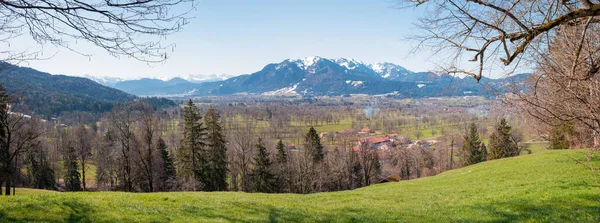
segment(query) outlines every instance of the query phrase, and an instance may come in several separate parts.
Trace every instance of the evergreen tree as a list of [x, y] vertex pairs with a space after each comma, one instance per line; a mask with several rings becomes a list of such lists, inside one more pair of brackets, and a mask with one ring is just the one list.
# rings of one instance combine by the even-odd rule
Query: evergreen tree
[[73, 146], [69, 145], [66, 149], [66, 151], [64, 163], [66, 172], [64, 177], [65, 189], [68, 191], [82, 191], [81, 185], [80, 174], [78, 168], [78, 164], [77, 157], [75, 153], [75, 150]]
[[169, 153], [167, 149], [167, 147], [165, 141], [164, 141], [161, 136], [158, 140], [157, 146], [157, 150], [158, 150], [161, 156], [162, 162], [162, 176], [160, 177], [160, 181], [164, 183], [164, 190], [171, 190], [175, 185], [176, 176], [176, 172], [173, 159]]
[[569, 123], [554, 127], [550, 132], [550, 149], [554, 150], [567, 149], [569, 148], [569, 142], [568, 137], [572, 135], [574, 127], [572, 123]]
[[488, 160], [488, 150], [485, 144], [483, 142], [481, 145], [481, 149], [480, 149], [481, 151], [482, 161], [484, 161]]
[[464, 140], [462, 149], [464, 156], [464, 161], [465, 165], [472, 165], [481, 162], [485, 161], [484, 154], [481, 141], [479, 137], [475, 123], [471, 123], [468, 131], [463, 138]]
[[251, 174], [251, 178], [253, 182], [253, 187], [254, 191], [259, 192], [268, 193], [275, 192], [277, 184], [276, 180], [275, 175], [271, 173], [271, 162], [269, 159], [269, 155], [261, 138], [260, 137], [256, 147], [258, 152], [254, 160], [255, 166]]
[[314, 162], [318, 163], [322, 161], [324, 157], [323, 148], [323, 147], [320, 141], [320, 138], [316, 131], [313, 127], [311, 127], [305, 137], [305, 149], [307, 149], [312, 155]]
[[276, 159], [277, 163], [282, 164], [287, 162], [287, 153], [284, 145], [281, 139], [279, 139], [279, 140], [276, 147], [277, 152], [276, 157]]
[[50, 166], [47, 158], [47, 154], [42, 151], [37, 145], [28, 156], [28, 159], [30, 164], [29, 168], [29, 172], [31, 177], [31, 187], [41, 189], [56, 190], [55, 175], [54, 170]]
[[200, 114], [195, 104], [190, 99], [184, 109], [184, 130], [182, 142], [182, 147], [178, 152], [178, 158], [181, 162], [180, 172], [184, 177], [193, 178], [194, 190], [198, 189], [196, 183], [205, 175], [199, 165], [206, 163], [203, 147], [205, 146], [204, 139], [206, 135], [206, 132], [202, 125]]
[[490, 160], [503, 158], [517, 156], [519, 155], [519, 149], [517, 143], [513, 139], [511, 132], [512, 127], [508, 125], [506, 120], [503, 117], [495, 127], [495, 130], [490, 137], [489, 145], [488, 157]]
[[206, 126], [206, 143], [207, 147], [206, 154], [207, 158], [202, 165], [204, 176], [201, 180], [204, 185], [204, 190], [209, 191], [223, 191], [227, 190], [227, 156], [226, 154], [227, 150], [220, 122], [220, 117], [216, 109], [211, 107], [207, 112], [204, 118], [204, 123]]
[[277, 188], [278, 188], [277, 192], [284, 192], [289, 190], [287, 189], [291, 190], [291, 187], [289, 187], [290, 173], [287, 154], [285, 146], [281, 139], [280, 138], [276, 146], [276, 176], [278, 184]]

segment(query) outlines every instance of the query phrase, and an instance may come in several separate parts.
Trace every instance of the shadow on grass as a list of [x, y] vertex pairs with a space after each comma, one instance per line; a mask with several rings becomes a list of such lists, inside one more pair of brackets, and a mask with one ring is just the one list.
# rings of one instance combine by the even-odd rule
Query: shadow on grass
[[89, 217], [90, 213], [91, 215], [93, 210], [92, 210], [89, 205], [85, 205], [79, 202], [73, 201], [66, 201], [62, 203], [66, 208], [67, 206], [66, 211], [70, 212], [69, 216], [67, 217], [66, 222], [72, 223], [77, 222], [87, 223], [88, 222], [92, 222], [90, 218]]
[[487, 203], [483, 203], [462, 207], [463, 210], [471, 209], [475, 211], [477, 216], [484, 216], [490, 218], [478, 218], [478, 217], [455, 219], [456, 222], [522, 222], [526, 221], [541, 222], [600, 222], [600, 195], [590, 195], [586, 196], [571, 197], [568, 201], [562, 200], [555, 200], [538, 204], [532, 204], [530, 201], [522, 199], [515, 199], [503, 202]]
[[[25, 202], [16, 206], [0, 208], [0, 222], [37, 222], [41, 221], [46, 222], [92, 222], [89, 216], [95, 211], [88, 205], [74, 200], [69, 200], [65, 201], [48, 201], [32, 203], [27, 201], [14, 201], [17, 202]], [[59, 215], [52, 215], [54, 211], [48, 210], [51, 208], [55, 208], [60, 207], [64, 212]]]

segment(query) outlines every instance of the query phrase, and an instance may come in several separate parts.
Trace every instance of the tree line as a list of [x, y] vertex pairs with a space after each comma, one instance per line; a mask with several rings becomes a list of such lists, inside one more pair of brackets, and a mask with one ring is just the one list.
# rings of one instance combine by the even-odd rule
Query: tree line
[[6, 186], [5, 194], [11, 194], [10, 188], [15, 186], [67, 191], [86, 191], [109, 190], [136, 192], [177, 191], [237, 191], [275, 193], [308, 193], [353, 189], [377, 183], [385, 176], [396, 174], [405, 180], [434, 175], [447, 170], [487, 160], [519, 155], [525, 147], [519, 145], [520, 139], [503, 118], [497, 125], [487, 146], [481, 143], [476, 125], [472, 124], [463, 139], [456, 139], [456, 145], [463, 144], [462, 148], [454, 151], [455, 137], [445, 137], [453, 140], [448, 147], [448, 139], [434, 146], [416, 144], [409, 139], [395, 140], [388, 150], [381, 150], [367, 143], [357, 143], [357, 137], [339, 138], [339, 144], [330, 148], [324, 144], [316, 129], [311, 127], [302, 137], [302, 143], [295, 145], [280, 138], [276, 139], [262, 136], [252, 122], [227, 122], [213, 106], [203, 111], [190, 100], [181, 109], [157, 110], [150, 104], [138, 102], [117, 105], [97, 123], [60, 127], [50, 122], [12, 112], [9, 95], [2, 91], [3, 107], [0, 107], [2, 126], [0, 133], [2, 137], [0, 184]]

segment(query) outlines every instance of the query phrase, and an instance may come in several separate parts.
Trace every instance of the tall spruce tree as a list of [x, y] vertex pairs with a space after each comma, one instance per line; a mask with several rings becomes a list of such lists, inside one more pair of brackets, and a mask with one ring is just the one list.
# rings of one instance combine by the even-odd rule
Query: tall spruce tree
[[220, 122], [220, 117], [216, 109], [211, 107], [209, 109], [204, 117], [204, 123], [206, 127], [206, 143], [207, 147], [206, 154], [207, 159], [204, 160], [207, 162], [202, 164], [204, 176], [201, 180], [204, 185], [204, 190], [209, 191], [223, 191], [227, 190], [227, 156], [226, 154], [227, 150]]
[[200, 165], [206, 163], [206, 157], [204, 153], [205, 140], [206, 132], [201, 122], [201, 117], [197, 107], [190, 99], [184, 109], [184, 130], [182, 142], [182, 147], [178, 153], [178, 158], [181, 162], [182, 165], [180, 169], [180, 174], [187, 178], [192, 178], [193, 185], [193, 189], [196, 190], [198, 186], [196, 184], [200, 179], [204, 177], [204, 173]]
[[252, 183], [254, 191], [259, 192], [268, 193], [275, 192], [277, 188], [277, 182], [275, 176], [271, 171], [271, 162], [269, 158], [269, 154], [261, 138], [260, 137], [256, 146], [258, 152], [254, 160], [255, 165], [253, 170], [251, 174]]
[[572, 123], [569, 123], [554, 127], [550, 132], [550, 149], [555, 150], [568, 149], [569, 147], [569, 137], [573, 134], [574, 130], [574, 127]]
[[488, 160], [488, 150], [484, 142], [483, 144], [482, 142], [481, 146], [481, 150], [480, 148], [482, 159], [484, 161]]
[[472, 165], [481, 162], [485, 161], [484, 153], [488, 153], [483, 151], [485, 148], [483, 147], [475, 123], [471, 123], [468, 132], [464, 135], [463, 140], [464, 140], [462, 149], [464, 156], [464, 165]]
[[276, 155], [276, 161], [278, 164], [282, 164], [287, 162], [287, 154], [284, 143], [283, 143], [281, 139], [279, 139], [279, 140], [276, 147], [277, 154]]
[[511, 126], [509, 126], [506, 120], [503, 117], [495, 127], [495, 130], [490, 137], [488, 148], [488, 157], [490, 160], [503, 158], [517, 156], [519, 155], [519, 149], [517, 143], [513, 139], [511, 132]]
[[165, 141], [160, 136], [157, 143], [157, 150], [159, 151], [162, 162], [162, 173], [160, 177], [159, 176], [160, 180], [163, 184], [163, 189], [168, 191], [172, 189], [175, 185], [176, 175], [176, 170], [174, 164], [173, 158], [169, 153]]
[[288, 157], [286, 149], [283, 142], [280, 138], [276, 146], [276, 166], [275, 170], [277, 181], [277, 192], [282, 192], [291, 190], [290, 186], [289, 188], [290, 172], [288, 162]]
[[78, 168], [78, 162], [74, 146], [69, 145], [64, 149], [66, 149], [64, 157], [64, 163], [66, 172], [64, 177], [65, 189], [68, 191], [82, 191], [81, 185], [80, 174]]
[[305, 149], [307, 149], [312, 155], [314, 162], [318, 163], [322, 161], [324, 157], [323, 148], [323, 147], [320, 141], [320, 138], [316, 131], [313, 127], [311, 127], [305, 137]]

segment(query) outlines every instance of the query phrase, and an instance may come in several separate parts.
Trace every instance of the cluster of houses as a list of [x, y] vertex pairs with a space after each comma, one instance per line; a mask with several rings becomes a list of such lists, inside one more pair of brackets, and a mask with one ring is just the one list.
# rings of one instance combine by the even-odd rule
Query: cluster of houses
[[[339, 131], [335, 133], [337, 137], [346, 137], [353, 138], [355, 142], [353, 149], [355, 151], [365, 144], [372, 148], [377, 149], [381, 151], [387, 151], [392, 148], [395, 143], [395, 145], [402, 144], [408, 144], [408, 147], [419, 146], [428, 147], [437, 143], [437, 140], [422, 140], [412, 141], [395, 133], [388, 134], [384, 135], [378, 135], [372, 130], [368, 128], [363, 128], [358, 132], [353, 129], [348, 129]], [[326, 132], [321, 132], [319, 136], [323, 139], [326, 137], [330, 137], [330, 133]]]
[[[353, 129], [348, 129], [339, 131], [334, 134], [339, 137], [349, 137], [356, 138], [355, 143], [353, 150], [357, 150], [365, 144], [373, 148], [384, 151], [388, 150], [392, 147], [393, 143], [399, 140], [403, 140], [405, 138], [399, 137], [399, 135], [394, 133], [385, 135], [373, 135], [374, 131], [369, 128], [362, 128], [358, 133]], [[326, 132], [320, 133], [321, 138], [328, 137], [330, 133]]]
[[[395, 145], [403, 144], [409, 147], [417, 146], [422, 147], [430, 147], [438, 142], [435, 140], [422, 140], [412, 141], [395, 133], [387, 134], [383, 135], [379, 134], [375, 134], [375, 132], [369, 128], [363, 128], [358, 131], [351, 129], [346, 129], [333, 133], [336, 138], [341, 137], [345, 137], [352, 140], [352, 145], [351, 149], [354, 151], [358, 151], [366, 145], [369, 148], [377, 149], [380, 159], [384, 158], [385, 154], [389, 154], [389, 150]], [[399, 176], [395, 174], [380, 179], [379, 183], [392, 182], [397, 182], [401, 180]], [[331, 132], [322, 132], [318, 134], [322, 140], [329, 137], [333, 137]], [[297, 151], [295, 144], [290, 144], [287, 148], [293, 151]]]

